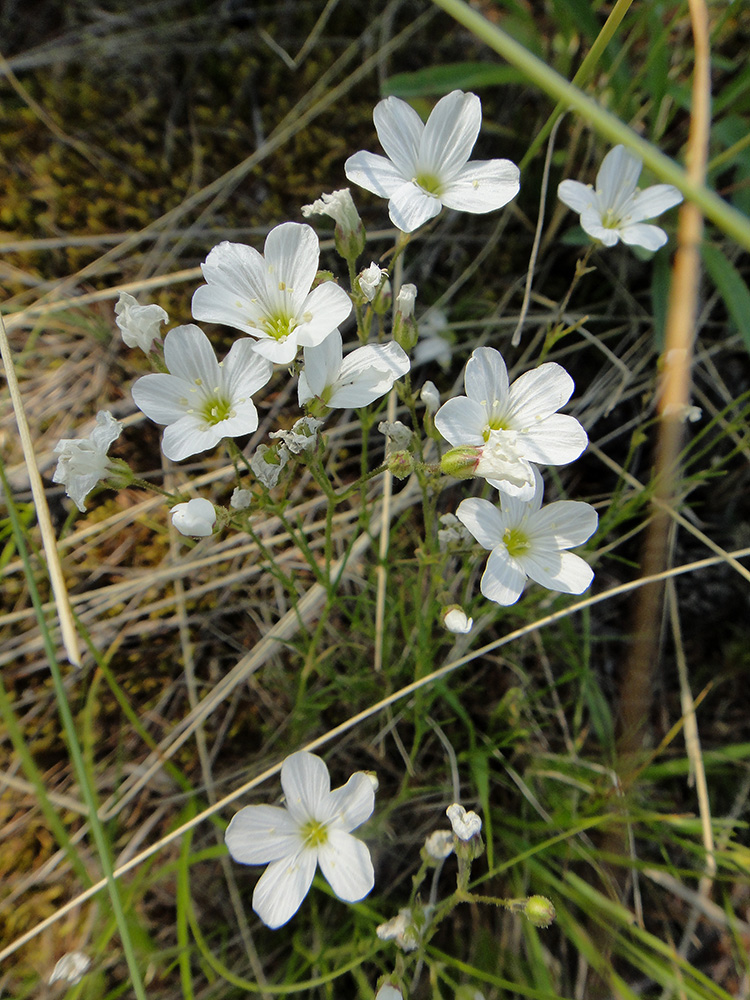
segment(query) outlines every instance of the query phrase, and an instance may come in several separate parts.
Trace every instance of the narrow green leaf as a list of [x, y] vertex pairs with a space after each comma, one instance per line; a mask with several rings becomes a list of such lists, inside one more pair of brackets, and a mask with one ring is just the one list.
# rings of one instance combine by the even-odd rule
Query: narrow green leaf
[[383, 87], [384, 96], [390, 95], [407, 98], [449, 93], [455, 89], [472, 90], [488, 86], [517, 83], [522, 80], [521, 72], [510, 66], [484, 62], [462, 62], [451, 64], [429, 67], [423, 70], [395, 75], [386, 80]]
[[702, 249], [702, 256], [707, 272], [723, 300], [730, 316], [741, 336], [746, 348], [750, 353], [750, 292], [746, 283], [735, 266], [717, 246], [705, 245]]

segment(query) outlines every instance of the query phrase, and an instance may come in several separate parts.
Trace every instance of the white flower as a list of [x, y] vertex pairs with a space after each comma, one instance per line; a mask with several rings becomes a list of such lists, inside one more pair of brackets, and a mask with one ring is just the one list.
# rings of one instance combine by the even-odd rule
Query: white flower
[[502, 493], [500, 508], [485, 499], [474, 498], [463, 500], [457, 509], [457, 516], [480, 544], [491, 551], [480, 584], [481, 592], [489, 599], [504, 606], [515, 603], [522, 593], [527, 577], [551, 590], [580, 595], [592, 583], [593, 571], [582, 558], [566, 550], [585, 542], [597, 529], [598, 515], [590, 504], [573, 501], [557, 501], [542, 508], [543, 484], [537, 471], [535, 496], [527, 503]]
[[303, 217], [308, 218], [312, 215], [325, 215], [333, 219], [337, 225], [341, 227], [345, 234], [359, 234], [362, 223], [348, 188], [335, 191], [330, 194], [324, 193], [310, 205], [302, 206], [301, 210]]
[[374, 807], [373, 784], [364, 772], [355, 772], [344, 786], [331, 791], [329, 771], [322, 759], [302, 750], [287, 758], [281, 767], [281, 782], [285, 797], [285, 808], [265, 805], [246, 806], [234, 816], [225, 834], [228, 849], [234, 860], [246, 864], [269, 864], [253, 893], [253, 909], [269, 927], [276, 928], [287, 922], [297, 910], [309, 890], [318, 864], [336, 895], [347, 903], [361, 900], [372, 890], [374, 874], [368, 848], [350, 833], [370, 816]]
[[186, 536], [203, 537], [211, 535], [216, 521], [216, 512], [212, 503], [204, 498], [194, 498], [187, 502], [180, 503], [171, 508], [172, 523], [179, 532]]
[[473, 626], [473, 618], [468, 617], [464, 611], [459, 606], [453, 606], [444, 614], [443, 621], [443, 625], [447, 630], [457, 634], [466, 634], [470, 632]]
[[431, 415], [435, 413], [440, 406], [440, 394], [435, 384], [431, 381], [427, 381], [422, 387], [420, 393], [420, 398], [424, 405], [427, 413]]
[[321, 345], [304, 349], [304, 370], [299, 374], [298, 395], [300, 407], [314, 398], [320, 399], [329, 408], [345, 408], [366, 406], [386, 393], [392, 388], [394, 381], [404, 375], [410, 368], [408, 356], [395, 342], [370, 345], [358, 348], [343, 358], [342, 337], [337, 329]]
[[667, 235], [660, 227], [644, 223], [683, 201], [682, 194], [673, 186], [665, 184], [654, 185], [642, 191], [636, 187], [642, 168], [642, 161], [619, 144], [605, 156], [597, 175], [595, 188], [572, 180], [563, 180], [558, 187], [558, 197], [570, 208], [579, 213], [581, 226], [588, 235], [608, 246], [613, 246], [620, 240], [629, 245], [638, 245], [650, 251], [657, 251], [667, 240]]
[[388, 276], [388, 271], [379, 267], [375, 262], [371, 262], [370, 266], [364, 269], [359, 275], [357, 280], [361, 291], [367, 301], [372, 302], [381, 284]]
[[160, 338], [159, 326], [168, 320], [168, 315], [165, 310], [156, 304], [140, 305], [135, 297], [122, 290], [115, 306], [116, 323], [122, 334], [122, 338], [126, 345], [132, 348], [138, 347], [146, 353], [150, 350], [153, 341]]
[[73, 951], [62, 956], [56, 964], [48, 980], [48, 986], [62, 980], [73, 985], [79, 982], [90, 966], [91, 961], [82, 951]]
[[277, 364], [287, 364], [295, 358], [299, 346], [312, 346], [320, 343], [351, 313], [352, 305], [348, 294], [333, 281], [325, 281], [310, 292], [318, 268], [319, 240], [311, 226], [289, 222], [275, 227], [267, 236], [263, 255], [253, 248], [242, 244], [223, 242], [212, 249], [202, 267], [207, 284], [197, 289], [191, 302], [194, 318], [234, 327], [258, 339], [252, 345], [259, 354]]
[[402, 285], [396, 299], [396, 309], [402, 316], [405, 319], [412, 317], [414, 313], [415, 302], [417, 295], [417, 287], [413, 284], [407, 283]]
[[388, 158], [360, 150], [345, 162], [345, 172], [348, 179], [376, 195], [389, 199], [389, 215], [395, 226], [404, 232], [412, 232], [438, 214], [443, 207], [480, 214], [498, 209], [514, 198], [519, 189], [519, 170], [510, 160], [468, 161], [480, 129], [482, 115], [480, 98], [455, 90], [437, 102], [425, 126], [415, 110], [407, 103], [394, 97], [383, 100], [375, 108], [373, 117], [378, 137]]
[[251, 396], [269, 381], [272, 373], [272, 363], [255, 353], [253, 341], [242, 339], [235, 342], [223, 362], [219, 364], [208, 338], [197, 326], [191, 324], [175, 328], [167, 334], [164, 344], [164, 359], [170, 374], [160, 373], [146, 375], [138, 379], [131, 390], [134, 402], [151, 420], [167, 426], [163, 436], [162, 449], [166, 457], [178, 461], [214, 447], [225, 437], [236, 437], [256, 430], [259, 417]]
[[575, 386], [570, 375], [557, 363], [546, 363], [520, 376], [510, 387], [506, 366], [500, 353], [492, 348], [480, 348], [474, 351], [466, 366], [465, 377], [466, 396], [455, 397], [447, 401], [435, 415], [435, 427], [454, 446], [465, 445], [482, 446], [482, 453], [477, 453], [481, 469], [472, 474], [486, 475], [491, 485], [504, 492], [522, 499], [532, 499], [535, 487], [532, 463], [551, 465], [567, 464], [577, 458], [589, 443], [586, 433], [576, 418], [555, 412], [569, 399]]
[[446, 830], [437, 830], [430, 834], [426, 839], [424, 847], [427, 854], [435, 860], [442, 860], [448, 857], [454, 851], [454, 835], [452, 831]]
[[454, 833], [460, 840], [467, 841], [480, 834], [482, 826], [481, 818], [474, 811], [466, 811], [464, 807], [457, 803], [454, 803], [446, 809], [446, 814], [450, 821]]
[[74, 502], [81, 512], [85, 511], [84, 499], [97, 483], [107, 475], [110, 464], [107, 454], [108, 448], [120, 435], [123, 425], [107, 411], [100, 411], [97, 415], [97, 424], [88, 438], [80, 439], [61, 439], [55, 447], [54, 452], [59, 455], [57, 466], [53, 475], [53, 482], [65, 485], [66, 493]]

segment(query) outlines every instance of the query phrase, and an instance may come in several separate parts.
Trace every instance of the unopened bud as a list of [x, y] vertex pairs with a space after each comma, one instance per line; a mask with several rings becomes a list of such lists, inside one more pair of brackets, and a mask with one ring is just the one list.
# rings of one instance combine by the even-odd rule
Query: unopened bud
[[465, 445], [452, 448], [445, 452], [440, 461], [440, 472], [458, 479], [468, 479], [474, 476], [482, 454], [482, 446]]
[[540, 895], [535, 895], [527, 898], [524, 909], [524, 914], [534, 926], [543, 928], [550, 926], [556, 916], [556, 912], [554, 906], [550, 900]]

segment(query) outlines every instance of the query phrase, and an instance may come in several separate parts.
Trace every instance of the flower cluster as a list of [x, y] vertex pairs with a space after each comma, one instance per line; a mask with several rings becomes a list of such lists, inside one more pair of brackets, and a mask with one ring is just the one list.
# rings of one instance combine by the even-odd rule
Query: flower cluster
[[[137, 379], [131, 390], [135, 405], [163, 430], [161, 446], [164, 457], [177, 463], [228, 442], [238, 481], [226, 509], [189, 489], [169, 496], [172, 526], [185, 537], [207, 538], [230, 525], [243, 526], [270, 489], [281, 492], [304, 464], [329, 501], [325, 528], [330, 532], [336, 503], [347, 499], [386, 469], [399, 478], [414, 477], [431, 501], [448, 479], [482, 478], [496, 493], [494, 500], [469, 496], [441, 516], [430, 556], [441, 567], [474, 540], [489, 553], [480, 584], [481, 594], [499, 606], [517, 602], [529, 580], [554, 591], [580, 595], [593, 581], [591, 566], [569, 550], [588, 541], [598, 526], [597, 512], [587, 503], [563, 500], [544, 505], [541, 467], [570, 464], [584, 452], [589, 439], [579, 419], [561, 412], [572, 396], [575, 382], [561, 365], [547, 361], [511, 380], [503, 356], [493, 346], [474, 349], [465, 367], [464, 393], [445, 400], [433, 382], [411, 387], [413, 363], [451, 365], [454, 345], [447, 316], [434, 308], [417, 317], [417, 285], [399, 280], [407, 239], [399, 236], [394, 258], [385, 255], [358, 271], [367, 237], [349, 189], [326, 194], [301, 211], [306, 218], [319, 214], [334, 220], [336, 248], [348, 265], [349, 291], [319, 267], [320, 242], [310, 225], [287, 221], [269, 231], [262, 249], [226, 241], [210, 250], [201, 268], [205, 281], [192, 296], [192, 319], [231, 328], [237, 334], [221, 362], [207, 334], [194, 323], [173, 327], [161, 338], [167, 313], [122, 291], [114, 312], [125, 344], [145, 351], [156, 370]], [[286, 758], [281, 767], [282, 805], [247, 805], [232, 818], [224, 837], [231, 856], [242, 864], [268, 866], [254, 888], [252, 908], [269, 928], [281, 927], [297, 912], [319, 868], [336, 896], [347, 903], [362, 900], [374, 887], [374, 869], [367, 846], [352, 834], [373, 812], [376, 781], [361, 771], [332, 791], [328, 769], [320, 758], [303, 750]], [[374, 108], [375, 129], [386, 156], [360, 151], [345, 161], [348, 180], [387, 200], [391, 222], [409, 235], [447, 209], [479, 214], [503, 208], [519, 191], [519, 168], [507, 159], [469, 160], [483, 121], [479, 97], [456, 90], [439, 100], [425, 124], [406, 102], [389, 97]], [[620, 241], [656, 250], [667, 238], [661, 229], [644, 222], [681, 200], [668, 184], [637, 191], [641, 162], [619, 146], [604, 159], [594, 188], [569, 179], [560, 183], [559, 198], [581, 214], [581, 225], [592, 238], [609, 247]], [[369, 408], [398, 385], [403, 421], [359, 413], [366, 431], [377, 426], [387, 439], [378, 443], [385, 464], [369, 471], [364, 445], [361, 479], [337, 493], [321, 460], [327, 446], [325, 424], [333, 411]], [[106, 454], [123, 426], [104, 410], [88, 439], [60, 441], [54, 477], [83, 512], [86, 494], [102, 479], [112, 480], [118, 466]], [[452, 830], [436, 830], [425, 842], [422, 866], [436, 869], [455, 854], [461, 891], [467, 892], [470, 864], [483, 851], [481, 817], [455, 802], [446, 811]], [[432, 902], [423, 906], [414, 895], [411, 903], [376, 932], [408, 953], [427, 941]], [[296, 380], [296, 401], [303, 412], [273, 431], [261, 425], [257, 393], [289, 372]], [[454, 599], [456, 587], [444, 585], [439, 622], [467, 646], [481, 627]], [[246, 456], [232, 439], [268, 435]], [[328, 570], [334, 545], [329, 533], [324, 549]], [[341, 327], [359, 343], [345, 350]], [[386, 982], [378, 996], [402, 996]]]

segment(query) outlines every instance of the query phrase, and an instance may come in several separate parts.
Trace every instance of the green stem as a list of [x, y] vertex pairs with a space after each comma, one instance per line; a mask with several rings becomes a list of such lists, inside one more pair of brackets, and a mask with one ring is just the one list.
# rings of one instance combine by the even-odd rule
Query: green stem
[[[572, 81], [572, 85], [580, 87], [587, 81], [598, 64], [600, 58], [607, 46], [614, 36], [625, 15], [634, 0], [617, 0], [615, 5], [591, 48], [583, 60]], [[556, 121], [565, 111], [567, 105], [563, 102], [559, 102], [524, 156], [519, 165], [522, 172], [546, 141]]]
[[89, 781], [77, 735], [76, 724], [71, 711], [57, 658], [56, 649], [46, 620], [40, 595], [37, 588], [25, 540], [3, 464], [0, 462], [0, 477], [6, 495], [7, 507], [12, 526], [19, 555], [24, 565], [24, 571], [50, 668], [57, 703], [77, 781], [87, 808], [91, 827], [122, 943], [134, 993], [139, 1000], [147, 1000], [117, 884], [113, 874], [113, 867], [104, 830], [98, 815], [98, 804], [95, 792]]
[[750, 251], [750, 220], [705, 186], [690, 179], [685, 171], [665, 155], [538, 58], [498, 27], [492, 24], [461, 0], [433, 0], [433, 2], [472, 32], [551, 97], [578, 113], [593, 129], [613, 143], [621, 143], [638, 156], [657, 178], [677, 187], [687, 199], [698, 205], [705, 216], [742, 246]]

